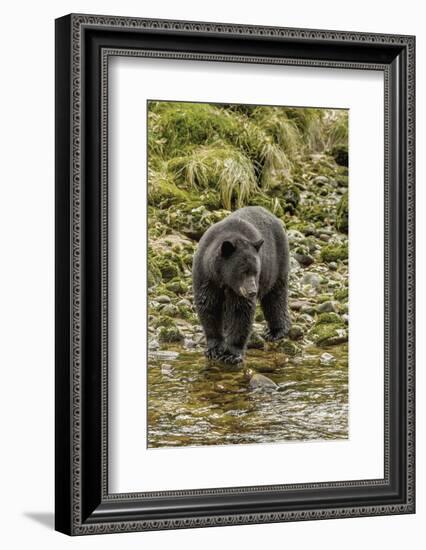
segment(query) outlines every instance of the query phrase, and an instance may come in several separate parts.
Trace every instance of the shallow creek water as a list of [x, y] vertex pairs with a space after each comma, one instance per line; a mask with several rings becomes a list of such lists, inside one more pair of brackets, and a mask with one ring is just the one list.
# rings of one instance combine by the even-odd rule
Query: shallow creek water
[[[275, 351], [249, 350], [244, 365], [236, 367], [207, 362], [201, 351], [189, 351], [179, 347], [168, 347], [167, 351], [179, 352], [174, 358], [155, 354], [150, 357], [148, 372], [148, 447], [164, 447], [264, 443], [298, 440], [329, 440], [344, 439], [348, 437], [348, 348], [345, 344], [325, 350], [313, 347], [305, 348], [302, 355], [293, 358]], [[248, 369], [267, 377], [277, 384], [276, 388], [265, 387], [253, 388]], [[322, 364], [319, 359], [324, 352], [330, 352], [336, 360], [329, 364]]]

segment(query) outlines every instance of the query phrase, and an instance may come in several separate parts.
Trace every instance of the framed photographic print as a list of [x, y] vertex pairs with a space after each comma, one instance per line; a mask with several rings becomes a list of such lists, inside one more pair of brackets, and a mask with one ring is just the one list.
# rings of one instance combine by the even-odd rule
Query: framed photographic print
[[415, 137], [414, 36], [404, 36], [71, 14], [56, 22], [56, 530], [73, 535], [414, 513], [414, 141]]

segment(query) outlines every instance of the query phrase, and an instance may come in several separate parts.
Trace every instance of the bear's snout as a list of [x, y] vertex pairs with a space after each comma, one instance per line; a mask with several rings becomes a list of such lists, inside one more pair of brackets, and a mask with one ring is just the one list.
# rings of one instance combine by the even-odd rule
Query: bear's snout
[[250, 277], [245, 280], [243, 284], [240, 288], [240, 292], [243, 297], [252, 299], [252, 298], [256, 297], [257, 293], [257, 285], [254, 277]]

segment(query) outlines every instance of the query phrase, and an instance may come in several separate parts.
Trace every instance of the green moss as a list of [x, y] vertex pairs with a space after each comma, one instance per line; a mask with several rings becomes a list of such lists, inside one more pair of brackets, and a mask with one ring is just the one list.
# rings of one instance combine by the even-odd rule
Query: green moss
[[285, 339], [275, 343], [268, 343], [268, 349], [282, 352], [290, 356], [294, 356], [301, 352], [301, 347], [293, 341]]
[[318, 323], [310, 330], [309, 335], [316, 345], [320, 347], [325, 347], [340, 344], [348, 341], [348, 337], [347, 330], [343, 327], [341, 323]]
[[166, 288], [171, 292], [175, 294], [185, 294], [187, 291], [187, 285], [180, 279], [176, 279], [166, 284]]
[[318, 315], [317, 319], [317, 323], [320, 324], [331, 324], [329, 323], [336, 324], [340, 324], [341, 320], [338, 314], [331, 312], [329, 313], [322, 313]]
[[161, 282], [162, 278], [161, 272], [157, 265], [153, 262], [149, 262], [148, 265], [147, 281], [148, 287], [149, 288], [153, 287], [157, 285]]
[[332, 244], [324, 246], [321, 251], [321, 258], [324, 262], [341, 261], [348, 258], [348, 247], [347, 243], [343, 244]]
[[321, 304], [321, 303], [326, 302], [332, 300], [333, 296], [330, 294], [318, 294], [317, 297], [317, 302]]
[[159, 341], [163, 343], [179, 343], [183, 342], [184, 338], [177, 327], [163, 327], [159, 330]]
[[349, 292], [347, 288], [342, 289], [338, 290], [337, 290], [334, 295], [335, 300], [339, 301], [340, 302], [347, 301], [349, 294]]
[[163, 280], [168, 281], [178, 276], [179, 275], [179, 271], [178, 267], [174, 261], [170, 259], [166, 258], [162, 258], [158, 263], [158, 267], [161, 273]]
[[288, 355], [289, 355], [293, 356], [299, 354], [301, 350], [300, 346], [290, 340], [284, 340], [279, 347], [280, 351], [282, 351]]
[[[187, 148], [189, 144], [203, 144], [214, 141], [226, 135], [233, 139], [238, 135], [239, 126], [238, 119], [229, 115], [220, 108], [210, 104], [202, 103], [162, 102], [149, 102], [149, 109], [148, 122], [150, 130], [150, 145], [154, 151], [158, 152], [169, 158], [181, 154], [183, 149]], [[161, 147], [154, 147], [155, 143], [161, 142]]]
[[175, 204], [189, 202], [191, 198], [190, 194], [177, 186], [173, 181], [169, 181], [160, 177], [155, 182], [156, 175], [152, 174], [147, 185], [149, 190], [148, 195], [149, 204], [156, 207], [167, 208]]
[[189, 308], [182, 306], [178, 306], [178, 310], [179, 312], [178, 314], [181, 319], [187, 320], [191, 320], [193, 317], [193, 312]]
[[156, 328], [174, 328], [176, 323], [174, 318], [170, 317], [166, 315], [161, 315], [160, 313], [160, 316], [156, 318], [156, 319], [152, 325]]

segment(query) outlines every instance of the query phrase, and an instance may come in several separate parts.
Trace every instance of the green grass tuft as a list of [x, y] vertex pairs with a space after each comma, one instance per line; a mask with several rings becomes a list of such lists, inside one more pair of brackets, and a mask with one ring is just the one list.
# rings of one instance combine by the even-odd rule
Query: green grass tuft
[[237, 148], [223, 144], [208, 146], [202, 146], [194, 149], [185, 156], [178, 157], [169, 162], [169, 166], [179, 182], [184, 186], [198, 192], [209, 188], [217, 191], [220, 195], [223, 208], [229, 210], [246, 205], [251, 195], [259, 190], [252, 162]]

